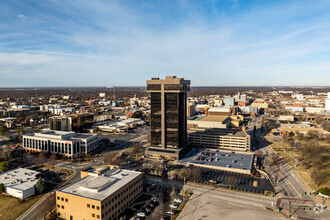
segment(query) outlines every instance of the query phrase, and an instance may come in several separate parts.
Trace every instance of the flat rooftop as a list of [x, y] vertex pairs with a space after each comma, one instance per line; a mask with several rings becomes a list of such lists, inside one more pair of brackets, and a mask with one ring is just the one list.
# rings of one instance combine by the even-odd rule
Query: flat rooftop
[[239, 137], [243, 137], [250, 136], [244, 131], [236, 130], [232, 129], [228, 129], [214, 128], [210, 129], [194, 128], [190, 128], [192, 129], [188, 129], [188, 135], [192, 135], [194, 134], [201, 135], [205, 135], [222, 136], [228, 136]]
[[200, 121], [209, 121], [222, 122], [228, 118], [228, 116], [219, 116], [213, 115], [209, 115], [207, 116], [203, 117], [205, 118], [200, 119]]
[[15, 188], [16, 189], [24, 191], [32, 187], [37, 183], [38, 179], [38, 175], [42, 173], [36, 171], [24, 168], [16, 168], [18, 169], [11, 170], [0, 174], [0, 183], [4, 184], [5, 187]]
[[127, 170], [121, 169], [114, 169], [108, 170], [102, 173], [101, 171], [99, 174], [99, 170], [92, 169], [86, 172], [94, 173], [99, 175], [89, 175], [65, 187], [58, 190], [60, 192], [66, 193], [91, 199], [101, 201], [103, 200], [140, 175], [142, 175], [142, 173], [134, 171]]
[[53, 139], [60, 139], [64, 140], [77, 139], [86, 139], [97, 135], [93, 134], [86, 134], [71, 132], [62, 131], [52, 130], [47, 130], [45, 131], [35, 133], [27, 134], [25, 135], [28, 136], [33, 136], [42, 138]]
[[[217, 167], [230, 168], [245, 170], [251, 170], [252, 168], [253, 158], [253, 154], [235, 152], [231, 151], [219, 150], [204, 150], [197, 148], [193, 148], [193, 149], [186, 157], [179, 161], [179, 163], [183, 163], [195, 165], [204, 165]], [[198, 159], [200, 158], [204, 158], [202, 160]], [[212, 157], [211, 153], [213, 153]]]

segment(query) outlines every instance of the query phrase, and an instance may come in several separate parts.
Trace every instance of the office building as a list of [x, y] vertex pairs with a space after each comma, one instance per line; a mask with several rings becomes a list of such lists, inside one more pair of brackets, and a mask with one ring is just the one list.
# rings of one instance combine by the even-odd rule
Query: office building
[[90, 134], [83, 134], [71, 132], [55, 131], [42, 131], [44, 132], [23, 135], [23, 148], [29, 152], [42, 152], [40, 151], [57, 154], [71, 158], [71, 159], [86, 155], [93, 150], [98, 147], [98, 139], [96, 135]]
[[81, 179], [56, 191], [56, 203], [57, 215], [62, 219], [104, 219], [109, 220], [120, 219], [117, 217], [139, 197], [142, 195], [143, 187], [143, 182], [142, 173], [123, 169], [112, 169], [108, 168], [94, 169], [85, 172], [81, 172]]
[[233, 129], [189, 129], [188, 138], [189, 142], [194, 146], [201, 147], [215, 148], [219, 149], [234, 150], [249, 152], [251, 151], [251, 139], [249, 135], [244, 131], [240, 131]]
[[0, 174], [0, 183], [4, 185], [5, 193], [6, 193], [14, 197], [16, 197], [20, 199], [25, 199], [34, 195], [35, 195], [35, 184], [36, 184], [41, 173], [33, 170], [31, 170], [24, 168], [16, 168], [18, 169], [11, 170]]
[[76, 114], [78, 115], [62, 116], [57, 116], [49, 117], [49, 130], [66, 131], [83, 132], [83, 130], [88, 128], [93, 125], [94, 121], [94, 115], [92, 114]]
[[234, 106], [235, 102], [234, 98], [232, 97], [226, 97], [225, 96], [224, 101], [225, 106]]
[[177, 159], [183, 154], [185, 153], [187, 137], [187, 92], [190, 91], [190, 81], [182, 78], [177, 78], [174, 76], [166, 76], [165, 79], [154, 78], [151, 80], [147, 80], [147, 91], [151, 93], [151, 146], [146, 149], [146, 154], [150, 156], [165, 156]]

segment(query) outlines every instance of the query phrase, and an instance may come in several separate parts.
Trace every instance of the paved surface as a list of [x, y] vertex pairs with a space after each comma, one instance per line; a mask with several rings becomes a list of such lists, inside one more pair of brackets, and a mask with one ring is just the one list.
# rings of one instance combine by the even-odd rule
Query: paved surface
[[9, 141], [5, 139], [5, 138], [0, 136], [0, 147], [1, 147], [9, 143]]
[[[279, 170], [277, 167], [270, 165], [269, 170], [270, 177], [274, 180], [277, 175], [278, 177], [277, 191], [280, 197], [288, 198], [292, 198], [306, 200], [310, 200], [314, 202], [308, 202], [309, 204], [307, 208], [305, 205], [301, 206], [301, 202], [292, 200], [292, 204], [295, 208], [295, 216], [300, 218], [313, 219], [323, 219], [325, 215], [329, 213], [326, 209], [324, 213], [316, 214], [310, 211], [310, 208], [315, 206], [311, 204], [316, 204], [313, 199], [309, 194], [311, 193], [298, 181], [294, 174], [293, 168], [286, 161], [282, 159], [279, 163]], [[251, 132], [256, 125], [256, 137], [258, 144], [255, 144], [255, 150], [261, 149], [261, 151], [266, 155], [275, 154], [271, 147], [267, 145], [262, 136], [260, 126], [261, 128], [261, 121], [263, 116], [258, 116], [253, 122], [249, 128]], [[283, 207], [287, 209], [289, 207], [287, 204]], [[270, 159], [266, 157], [266, 160]]]
[[[203, 168], [194, 168], [197, 169], [201, 169], [202, 177], [201, 183], [207, 184], [209, 180], [213, 180], [217, 181], [217, 186], [222, 187], [228, 188], [230, 187], [228, 183], [227, 184], [227, 179], [232, 176], [236, 177], [235, 178], [235, 182], [232, 185], [232, 189], [257, 193], [264, 194], [264, 191], [268, 191], [275, 192], [275, 191], [269, 180], [267, 179], [256, 178], [250, 175], [231, 172], [221, 171]], [[254, 180], [258, 182], [258, 186], [254, 188], [253, 184]]]
[[263, 205], [266, 205], [270, 207], [275, 204], [275, 199], [262, 196], [257, 196], [233, 192], [222, 191], [198, 186], [185, 185], [184, 189], [192, 189], [194, 193], [187, 203], [183, 210], [177, 219], [180, 220], [204, 219], [213, 220], [223, 219], [234, 220], [236, 219], [241, 220], [249, 220], [262, 219], [271, 220], [286, 219], [281, 214], [266, 210]]
[[245, 154], [237, 152], [220, 150], [200, 150], [199, 152], [197, 148], [193, 148], [191, 152], [184, 158], [182, 160], [178, 161], [179, 164], [182, 163], [198, 164], [203, 165], [219, 167], [228, 168], [233, 168], [245, 170], [252, 170], [253, 154]]

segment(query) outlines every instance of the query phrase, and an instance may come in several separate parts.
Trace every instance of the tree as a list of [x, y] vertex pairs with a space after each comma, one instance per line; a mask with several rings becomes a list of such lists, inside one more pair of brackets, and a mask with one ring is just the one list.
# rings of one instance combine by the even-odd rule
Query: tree
[[324, 183], [325, 179], [325, 175], [323, 173], [319, 172], [313, 172], [311, 175], [311, 177], [316, 185], [318, 186], [316, 187], [320, 187], [320, 185], [322, 185]]
[[289, 137], [294, 137], [295, 135], [293, 131], [290, 131], [289, 133]]
[[48, 162], [50, 165], [54, 165], [56, 160], [57, 159], [56, 154], [52, 153], [54, 154], [51, 154], [48, 160]]
[[9, 168], [9, 162], [0, 162], [0, 172], [4, 172], [8, 170]]
[[40, 164], [42, 165], [46, 157], [45, 153], [42, 151], [41, 151], [38, 156], [35, 160], [35, 163]]
[[1, 134], [8, 132], [8, 129], [6, 125], [4, 124], [0, 126], [0, 133], [3, 133]]
[[43, 178], [39, 178], [35, 186], [36, 190], [39, 194], [41, 194], [45, 192], [46, 192], [47, 188], [46, 183], [41, 179]]
[[96, 127], [95, 132], [98, 132], [96, 133], [100, 132], [100, 128], [98, 127]]
[[115, 119], [115, 115], [111, 114], [113, 115], [111, 117], [113, 121]]
[[3, 183], [0, 183], [0, 194], [4, 193], [5, 192], [5, 188]]
[[140, 152], [141, 148], [139, 144], [140, 143], [135, 143], [137, 144], [133, 144], [135, 145], [133, 146], [131, 151], [133, 155], [134, 155]]
[[230, 176], [226, 179], [226, 183], [230, 186], [230, 191], [232, 187], [232, 185], [236, 184], [236, 177], [234, 176]]
[[271, 158], [271, 161], [275, 167], [279, 168], [279, 158], [278, 154], [274, 154], [276, 155], [271, 156], [270, 160]]
[[200, 169], [195, 169], [194, 167], [191, 171], [191, 177], [190, 177], [192, 181], [200, 181], [201, 179], [202, 174]]

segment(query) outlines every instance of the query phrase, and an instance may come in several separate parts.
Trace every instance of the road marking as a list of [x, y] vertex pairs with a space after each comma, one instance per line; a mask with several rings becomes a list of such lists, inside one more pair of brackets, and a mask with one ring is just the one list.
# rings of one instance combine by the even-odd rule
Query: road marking
[[295, 191], [298, 195], [301, 199], [302, 197], [301, 196], [291, 182], [288, 178], [286, 178], [287, 180]]

